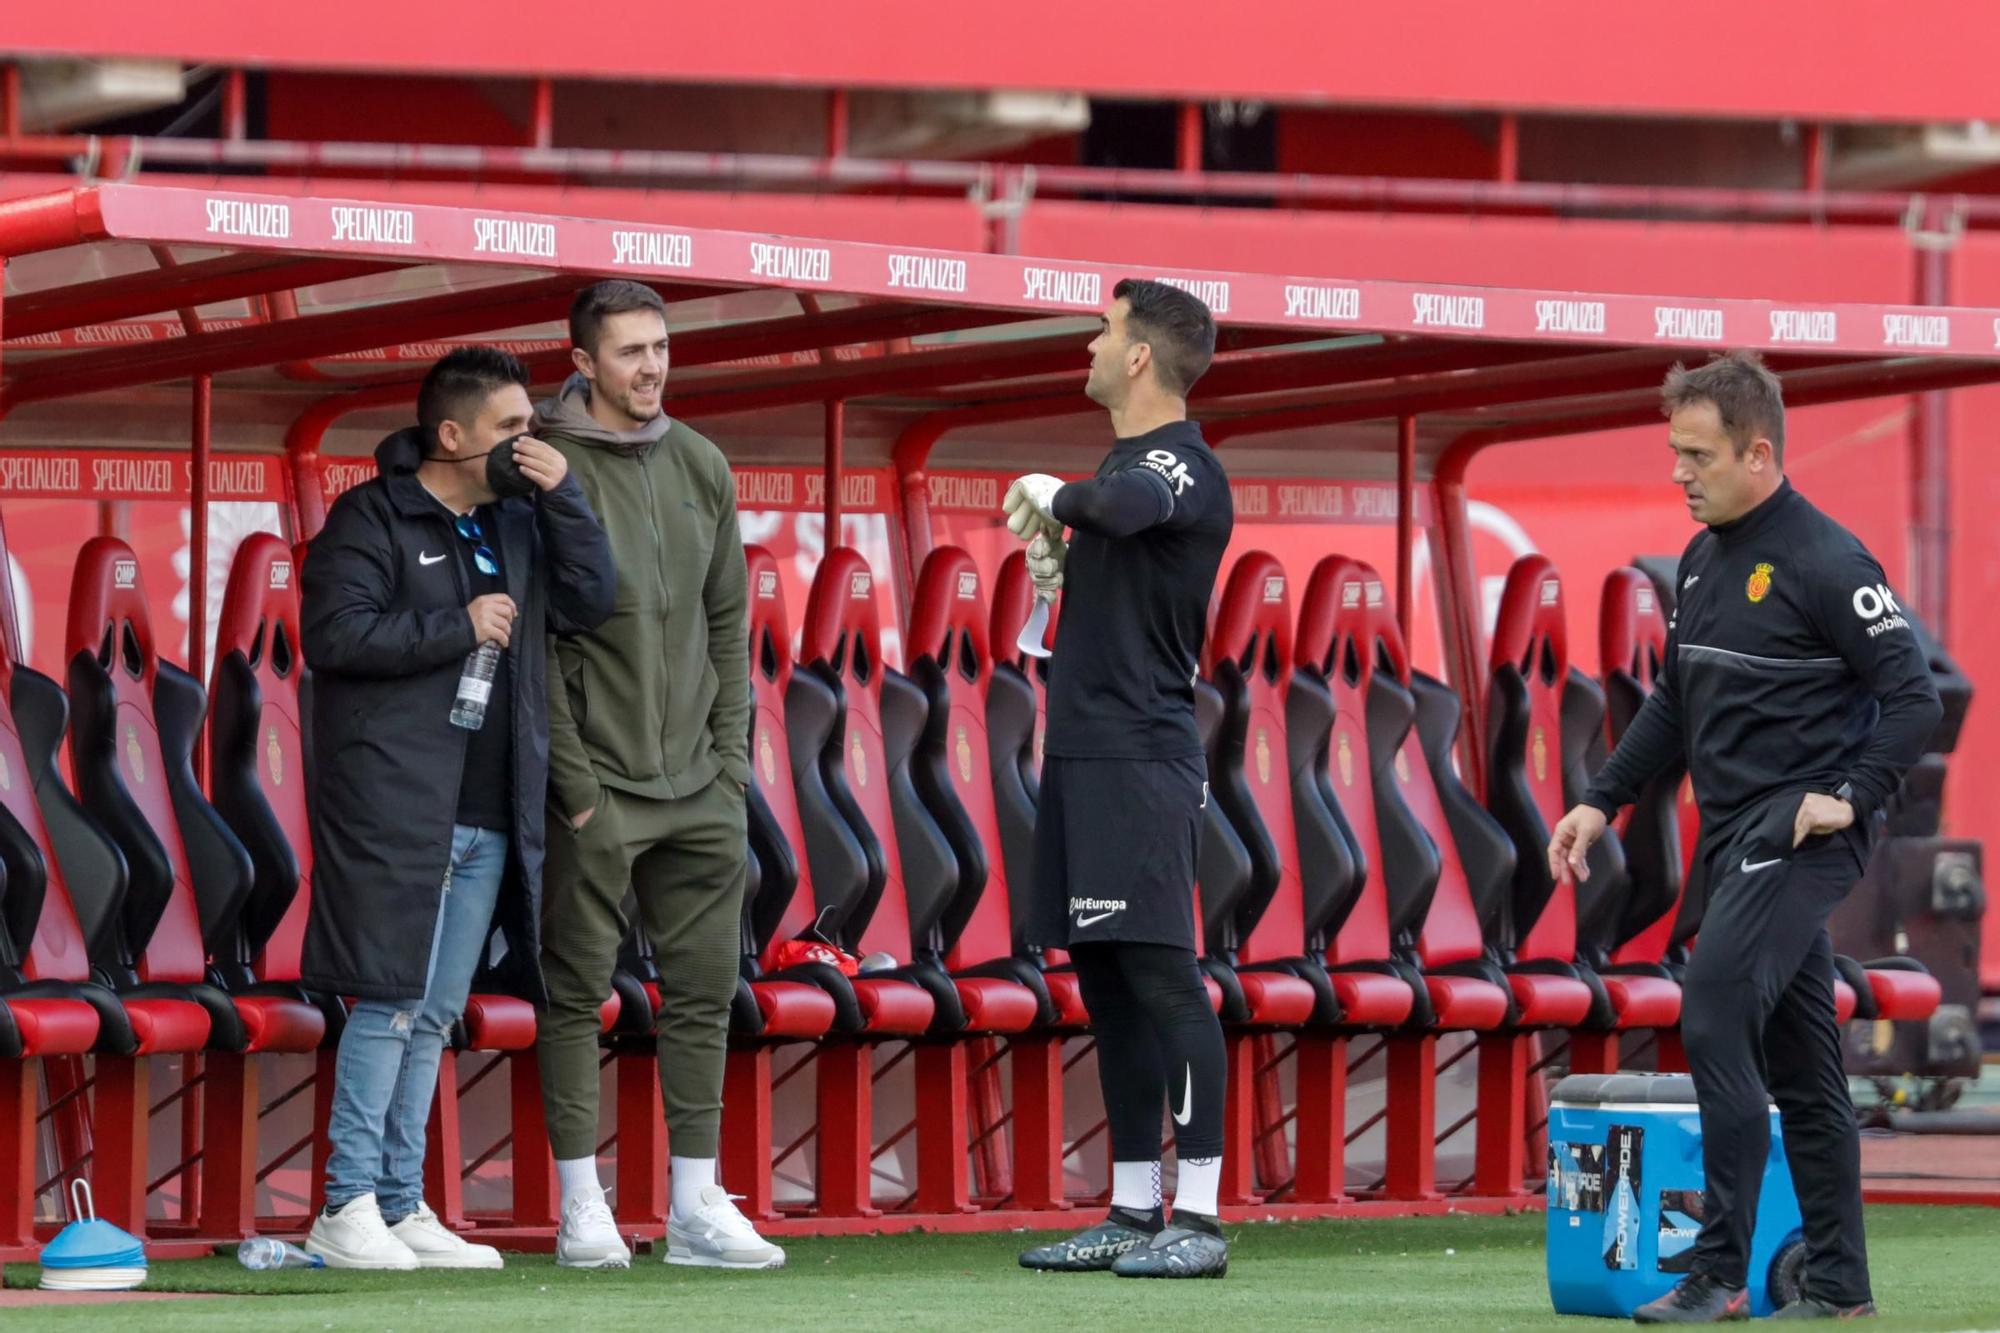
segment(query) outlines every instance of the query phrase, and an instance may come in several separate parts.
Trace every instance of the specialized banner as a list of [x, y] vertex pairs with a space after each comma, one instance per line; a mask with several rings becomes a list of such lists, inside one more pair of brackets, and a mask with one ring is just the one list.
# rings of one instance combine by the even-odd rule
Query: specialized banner
[[381, 257], [424, 263], [477, 263], [662, 279], [735, 288], [775, 288], [976, 305], [1038, 313], [1099, 313], [1122, 276], [1154, 278], [1193, 292], [1225, 323], [1585, 345], [1724, 346], [1874, 354], [1916, 351], [1975, 357], [2000, 356], [2000, 309], [1698, 299], [1632, 294], [1599, 294], [1383, 280], [1234, 273], [938, 250], [467, 208], [224, 192], [202, 188], [107, 184], [97, 188], [97, 206], [110, 236], [178, 244]]
[[[1393, 482], [1338, 480], [1307, 478], [1274, 478], [1230, 481], [1237, 522], [1344, 524], [1394, 524], [1397, 520], [1397, 488]], [[984, 514], [999, 519], [1001, 497], [1018, 472], [952, 470], [927, 472], [928, 498], [932, 514]], [[1415, 493], [1415, 523], [1424, 527], [1432, 521], [1428, 486], [1419, 486]]]
[[[822, 468], [807, 466], [749, 466], [734, 468], [739, 511], [821, 511], [825, 502], [825, 474]], [[892, 507], [894, 489], [889, 469], [850, 469], [843, 474], [841, 504], [844, 510], [859, 513], [887, 513]], [[322, 457], [319, 464], [323, 497], [329, 505], [339, 494], [377, 475], [372, 457]]]
[[[78, 499], [100, 501], [137, 500], [189, 500], [193, 489], [193, 462], [185, 452], [122, 450], [66, 450], [0, 449], [0, 498]], [[283, 461], [278, 455], [224, 454], [210, 456], [207, 474], [209, 499], [217, 501], [280, 501], [284, 500]]]

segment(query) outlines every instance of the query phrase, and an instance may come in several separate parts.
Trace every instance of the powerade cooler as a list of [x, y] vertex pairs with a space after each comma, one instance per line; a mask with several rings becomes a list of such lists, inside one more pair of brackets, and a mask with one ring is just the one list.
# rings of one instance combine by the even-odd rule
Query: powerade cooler
[[[1552, 1302], [1558, 1313], [1629, 1317], [1636, 1308], [1669, 1292], [1689, 1270], [1702, 1215], [1704, 1178], [1699, 1121], [1692, 1080], [1683, 1074], [1570, 1075], [1555, 1085], [1549, 1109], [1546, 1262]], [[1771, 1113], [1771, 1150], [1765, 1171], [1748, 1272], [1752, 1314], [1760, 1316], [1797, 1297], [1802, 1285], [1804, 1252], [1799, 1211], [1774, 1107]]]

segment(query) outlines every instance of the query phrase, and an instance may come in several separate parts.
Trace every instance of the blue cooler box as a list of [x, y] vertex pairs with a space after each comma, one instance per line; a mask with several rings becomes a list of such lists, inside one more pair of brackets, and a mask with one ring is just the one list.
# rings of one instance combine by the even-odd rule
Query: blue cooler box
[[[1687, 1272], [1701, 1220], [1704, 1181], [1699, 1120], [1692, 1081], [1687, 1075], [1572, 1075], [1559, 1081], [1552, 1094], [1548, 1121], [1547, 1272], [1553, 1305], [1558, 1313], [1624, 1317], [1672, 1289]], [[1748, 1268], [1752, 1315], [1762, 1316], [1798, 1296], [1804, 1275], [1800, 1214], [1773, 1107], [1771, 1141]]]

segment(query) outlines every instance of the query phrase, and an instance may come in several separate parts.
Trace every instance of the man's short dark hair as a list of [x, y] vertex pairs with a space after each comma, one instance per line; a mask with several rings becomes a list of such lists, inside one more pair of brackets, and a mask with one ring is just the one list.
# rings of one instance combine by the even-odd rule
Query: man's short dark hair
[[631, 280], [613, 279], [598, 282], [579, 291], [573, 299], [569, 316], [569, 330], [572, 345], [595, 356], [605, 320], [610, 316], [641, 310], [653, 310], [661, 316], [664, 325], [667, 321], [667, 309], [663, 298], [651, 286]]
[[1692, 371], [1677, 362], [1667, 375], [1662, 388], [1663, 412], [1668, 415], [1705, 402], [1714, 405], [1739, 458], [1759, 436], [1769, 439], [1777, 466], [1783, 467], [1784, 437], [1784, 408], [1781, 382], [1755, 351], [1744, 349], [1725, 352]]
[[511, 383], [529, 387], [530, 377], [518, 358], [501, 349], [484, 345], [470, 345], [456, 349], [439, 359], [428, 371], [420, 388], [417, 405], [419, 423], [435, 441], [441, 423], [451, 419], [466, 424], [476, 418], [493, 392]]
[[1162, 388], [1183, 399], [1210, 365], [1216, 346], [1216, 326], [1212, 313], [1203, 301], [1186, 291], [1161, 281], [1129, 278], [1116, 283], [1113, 300], [1122, 299], [1128, 303], [1127, 325], [1128, 341], [1146, 343], [1151, 349], [1156, 376]]

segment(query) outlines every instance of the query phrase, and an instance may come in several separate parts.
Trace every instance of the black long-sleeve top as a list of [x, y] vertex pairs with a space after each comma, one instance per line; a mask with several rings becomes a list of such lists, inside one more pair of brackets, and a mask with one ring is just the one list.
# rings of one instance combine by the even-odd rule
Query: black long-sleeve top
[[1582, 799], [1610, 815], [1633, 800], [1646, 782], [1675, 761], [1686, 761], [1708, 847], [1781, 793], [1846, 794], [1863, 829], [1920, 755], [1941, 717], [1941, 705], [1925, 657], [1877, 561], [1859, 541], [1785, 482], [1771, 497], [1740, 519], [1699, 532], [1681, 558], [1677, 604], [1660, 676], [1650, 697]]
[[1193, 422], [1181, 421], [1117, 442], [1092, 479], [1065, 485], [1054, 494], [1053, 515], [1071, 529], [1060, 620], [1050, 668], [1046, 754], [1079, 758], [1168, 759], [1203, 753], [1194, 718], [1194, 681], [1204, 641], [1208, 603], [1234, 520], [1227, 475]]

